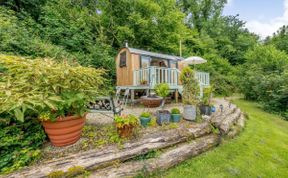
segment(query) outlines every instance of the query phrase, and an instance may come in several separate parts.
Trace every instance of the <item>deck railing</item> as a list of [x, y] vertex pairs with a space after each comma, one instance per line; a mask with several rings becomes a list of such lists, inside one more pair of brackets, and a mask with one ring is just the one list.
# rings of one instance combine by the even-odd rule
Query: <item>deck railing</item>
[[[156, 85], [160, 83], [165, 83], [169, 84], [170, 87], [176, 87], [179, 83], [180, 72], [179, 70], [175, 68], [171, 68], [155, 67], [151, 66], [151, 67], [141, 69], [133, 71], [133, 85], [135, 86], [146, 85], [150, 85], [148, 86], [153, 87]], [[210, 83], [209, 73], [201, 72], [196, 72], [196, 76], [202, 86], [208, 86]]]

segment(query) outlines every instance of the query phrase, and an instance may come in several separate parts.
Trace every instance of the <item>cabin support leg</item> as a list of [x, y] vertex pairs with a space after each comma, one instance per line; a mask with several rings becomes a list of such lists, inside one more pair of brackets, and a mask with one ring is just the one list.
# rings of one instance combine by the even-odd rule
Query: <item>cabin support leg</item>
[[176, 89], [175, 92], [175, 99], [176, 103], [178, 103], [178, 99], [179, 95], [178, 89]]
[[131, 91], [131, 102], [134, 103], [135, 97], [135, 92], [133, 88]]

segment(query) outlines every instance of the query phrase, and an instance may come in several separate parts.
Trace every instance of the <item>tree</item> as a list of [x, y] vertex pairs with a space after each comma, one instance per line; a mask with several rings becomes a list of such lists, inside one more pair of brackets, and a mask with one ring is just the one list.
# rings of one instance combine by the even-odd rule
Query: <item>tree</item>
[[288, 52], [288, 25], [285, 25], [281, 27], [280, 28], [276, 33], [274, 33], [272, 37], [266, 38], [265, 43], [267, 44], [271, 44], [275, 45], [275, 46], [277, 49], [285, 51], [287, 54]]

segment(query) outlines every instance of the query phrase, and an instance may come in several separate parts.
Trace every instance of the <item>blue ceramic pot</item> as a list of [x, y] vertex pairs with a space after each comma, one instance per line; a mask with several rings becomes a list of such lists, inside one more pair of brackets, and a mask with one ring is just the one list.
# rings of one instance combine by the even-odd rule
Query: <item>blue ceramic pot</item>
[[151, 118], [141, 117], [140, 118], [140, 122], [143, 127], [147, 127], [151, 120]]
[[216, 110], [215, 106], [211, 106], [211, 112], [216, 112]]
[[181, 114], [171, 114], [171, 122], [180, 122], [181, 118]]
[[160, 110], [156, 112], [157, 119], [156, 121], [158, 125], [162, 126], [164, 124], [168, 124], [170, 121], [171, 115], [169, 111], [165, 110]]

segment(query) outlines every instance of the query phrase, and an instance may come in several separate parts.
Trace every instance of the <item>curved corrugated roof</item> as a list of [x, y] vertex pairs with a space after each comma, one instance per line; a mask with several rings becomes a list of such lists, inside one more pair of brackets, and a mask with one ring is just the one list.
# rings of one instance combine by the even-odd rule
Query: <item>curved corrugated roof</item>
[[184, 58], [177, 56], [170, 55], [158, 53], [147, 51], [139, 49], [133, 48], [128, 47], [127, 49], [132, 53], [137, 54], [145, 55], [153, 57], [167, 59], [180, 61], [185, 59]]

